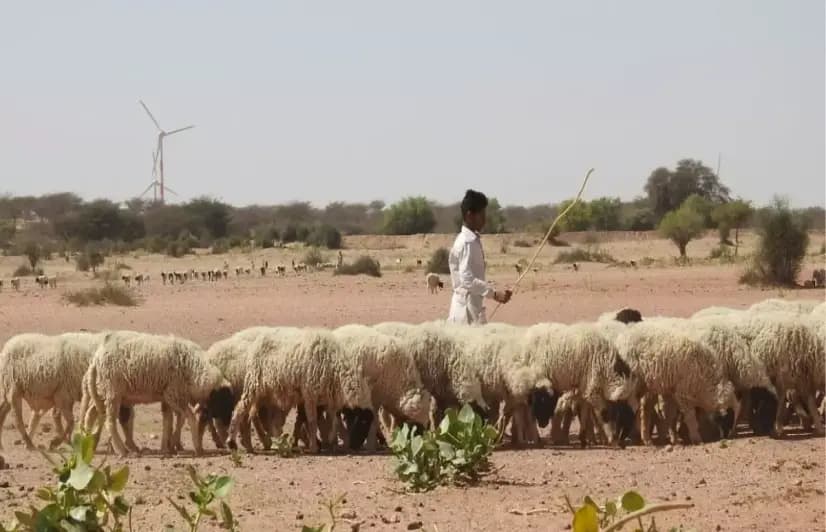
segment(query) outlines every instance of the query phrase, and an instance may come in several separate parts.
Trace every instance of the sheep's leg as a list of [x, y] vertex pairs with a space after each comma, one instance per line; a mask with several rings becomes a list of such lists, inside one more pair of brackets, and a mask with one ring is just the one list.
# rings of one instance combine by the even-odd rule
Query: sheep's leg
[[[129, 411], [129, 416], [125, 423], [120, 423], [124, 433], [126, 447], [132, 452], [139, 454], [141, 451], [134, 439], [135, 409], [132, 405], [128, 407], [124, 407]], [[118, 420], [122, 422], [124, 420], [120, 419]], [[123, 410], [123, 406], [119, 411]]]
[[[690, 443], [694, 445], [702, 443], [702, 438], [700, 434], [694, 405], [690, 402], [682, 398], [679, 397], [675, 398], [677, 407], [683, 416], [683, 421], [686, 425], [688, 431]], [[672, 430], [672, 426], [669, 422], [670, 437], [673, 434], [672, 444], [676, 444], [676, 430]], [[667, 404], [666, 408], [669, 413], [669, 417], [677, 417], [672, 414], [675, 410], [671, 404]]]
[[172, 450], [172, 424], [173, 426], [172, 412], [169, 406], [166, 402], [161, 402], [162, 422], [161, 453], [165, 455], [171, 454]]
[[[252, 396], [246, 389], [234, 409], [229, 428], [229, 433], [227, 437], [227, 446], [233, 450], [238, 449], [235, 440], [238, 435], [240, 426], [247, 421], [248, 415], [254, 401]], [[245, 449], [249, 452], [252, 452], [252, 449]]]
[[[665, 430], [662, 434], [666, 434], [667, 432], [668, 442], [672, 445], [678, 445], [677, 421], [679, 412], [685, 412], [685, 410], [689, 409], [693, 412], [693, 408], [683, 408], [681, 404], [675, 403], [673, 399], [667, 396], [663, 396], [662, 406]], [[686, 425], [688, 428], [688, 423], [684, 416], [683, 422], [687, 424]], [[657, 430], [660, 431], [659, 425]]]
[[270, 434], [272, 423], [272, 418], [269, 407], [264, 409], [259, 409], [253, 417], [252, 415], [252, 422], [258, 438], [265, 450], [270, 450], [272, 446], [272, 439]]
[[65, 430], [59, 410], [53, 409], [52, 412], [52, 418], [55, 428], [56, 432], [64, 434], [64, 440], [69, 444], [73, 429]]
[[4, 399], [0, 404], [0, 450], [4, 449], [3, 448], [2, 441], [2, 432], [6, 417], [11, 409], [11, 405]]
[[587, 401], [583, 401], [580, 406], [578, 413], [579, 423], [579, 443], [581, 448], [584, 448], [588, 446], [590, 440], [593, 440], [593, 431], [592, 410], [589, 403]]
[[[593, 413], [593, 418], [596, 422], [592, 424], [593, 426], [594, 440], [602, 439], [607, 446], [613, 445], [613, 437], [614, 433], [613, 428], [610, 423], [605, 420], [602, 415], [602, 412], [606, 405], [600, 396], [595, 394], [590, 397], [588, 402]], [[596, 437], [601, 435], [601, 439]]]
[[654, 408], [654, 403], [657, 397], [647, 393], [643, 395], [640, 401], [640, 415], [641, 437], [643, 445], [648, 446], [653, 446], [652, 435]]
[[365, 445], [366, 450], [370, 452], [375, 452], [378, 446], [377, 439], [377, 433], [379, 421], [378, 416], [374, 416], [371, 423], [368, 433]]
[[[172, 441], [172, 448], [174, 452], [180, 452], [184, 450], [181, 436], [183, 426], [186, 420], [184, 416], [176, 415], [175, 418], [175, 426]], [[197, 421], [194, 427], [197, 435]], [[198, 441], [202, 444], [202, 439], [198, 436]], [[191, 411], [190, 407], [185, 407], [187, 411]]]
[[[336, 410], [331, 407], [327, 407], [327, 416], [329, 419], [329, 432], [327, 436], [327, 440], [328, 446], [332, 452], [336, 452], [338, 449], [339, 428], [341, 424]], [[374, 415], [373, 420], [375, 421], [376, 417]], [[371, 429], [373, 425], [371, 422]], [[375, 432], [374, 437], [375, 439]]]
[[227, 432], [225, 427], [222, 425], [219, 426], [224, 430], [220, 432], [216, 427], [215, 423], [207, 421], [206, 425], [210, 432], [210, 435], [216, 448], [221, 449], [225, 449], [225, 444]]
[[113, 446], [115, 451], [123, 457], [128, 456], [128, 451], [123, 442], [117, 429], [117, 420], [121, 402], [119, 397], [109, 395], [105, 401], [105, 427], [110, 436], [110, 441]]
[[774, 425], [773, 436], [776, 438], [783, 438], [785, 434], [784, 422], [787, 414], [786, 401], [786, 395], [785, 390], [780, 385], [776, 385], [776, 389], [778, 401], [777, 411]]
[[22, 397], [16, 391], [12, 395], [12, 405], [15, 423], [15, 425], [18, 430], [28, 450], [33, 450], [35, 447], [31, 439], [26, 431], [26, 425], [24, 422], [22, 412]]
[[286, 419], [287, 412], [272, 405], [272, 415], [270, 421], [271, 438], [279, 438], [283, 435], [283, 430]]
[[38, 409], [32, 409], [32, 415], [31, 415], [27, 429], [27, 433], [33, 438], [38, 427], [43, 411]]
[[60, 445], [63, 442], [68, 440], [74, 427], [73, 402], [69, 399], [65, 399], [56, 403], [53, 409], [53, 418], [56, 420], [55, 425], [61, 416], [66, 420], [66, 425], [65, 430], [62, 426], [59, 431], [55, 427], [55, 435], [50, 444], [50, 448], [53, 449]]
[[806, 394], [805, 398], [807, 410], [811, 413], [811, 417], [814, 427], [814, 434], [818, 436], [824, 436], [824, 427], [822, 419], [820, 418], [815, 399], [814, 394]]
[[[203, 449], [200, 441], [198, 437], [198, 429], [195, 417], [189, 406], [187, 401], [173, 394], [164, 397], [164, 402], [175, 415], [178, 416], [180, 421], [185, 421], [189, 426], [194, 451], [196, 456], [203, 455]], [[174, 439], [174, 433], [170, 436]], [[169, 442], [174, 444], [175, 442]]]
[[316, 436], [318, 432], [318, 421], [316, 403], [314, 399], [308, 396], [305, 396], [304, 401], [304, 409], [306, 424], [306, 429], [308, 440], [308, 447], [310, 452], [318, 455], [319, 449], [318, 441]]

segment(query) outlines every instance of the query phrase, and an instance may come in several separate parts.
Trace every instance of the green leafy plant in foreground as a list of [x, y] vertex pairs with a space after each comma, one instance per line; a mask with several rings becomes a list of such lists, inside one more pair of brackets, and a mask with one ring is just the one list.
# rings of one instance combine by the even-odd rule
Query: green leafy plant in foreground
[[469, 405], [465, 405], [458, 413], [453, 409], [447, 409], [444, 417], [436, 430], [418, 434], [407, 424], [395, 430], [390, 447], [397, 461], [395, 473], [415, 491], [426, 491], [446, 482], [463, 483], [474, 482], [491, 471], [490, 457], [499, 436], [498, 431], [492, 426], [486, 424], [472, 409]]
[[[693, 508], [693, 503], [663, 503], [648, 505], [640, 494], [635, 491], [628, 491], [619, 498], [607, 501], [601, 507], [595, 503], [591, 497], [586, 496], [581, 507], [575, 509], [566, 495], [565, 502], [573, 516], [572, 525], [573, 532], [613, 532], [622, 530], [625, 525], [632, 525], [633, 532], [659, 532], [653, 516], [647, 527], [642, 519], [654, 513], [682, 509]], [[688, 532], [681, 528], [671, 528], [668, 532]]]
[[[196, 506], [194, 514], [190, 514], [185, 507], [177, 504], [169, 497], [167, 499], [187, 523], [190, 532], [195, 532], [204, 516], [215, 518], [217, 514], [209, 507], [218, 499], [226, 499], [233, 485], [233, 479], [228, 476], [219, 476], [210, 474], [202, 478], [191, 465], [186, 468], [195, 489], [189, 492], [189, 498]], [[229, 506], [226, 501], [220, 500], [220, 508], [222, 527], [231, 531], [238, 531], [238, 523], [235, 519]], [[167, 531], [175, 529], [167, 527]]]
[[43, 453], [52, 464], [59, 479], [56, 488], [39, 488], [36, 493], [37, 497], [47, 504], [39, 510], [33, 506], [26, 512], [21, 511], [15, 512], [16, 522], [6, 527], [0, 526], [0, 531], [17, 532], [35, 531], [40, 532], [64, 531], [71, 532], [92, 532], [103, 531], [122, 532], [124, 528], [122, 519], [130, 515], [131, 508], [121, 494], [126, 485], [130, 470], [125, 466], [113, 471], [109, 466], [92, 467], [95, 445], [94, 435], [77, 432], [72, 438], [72, 453], [60, 463], [47, 454]]

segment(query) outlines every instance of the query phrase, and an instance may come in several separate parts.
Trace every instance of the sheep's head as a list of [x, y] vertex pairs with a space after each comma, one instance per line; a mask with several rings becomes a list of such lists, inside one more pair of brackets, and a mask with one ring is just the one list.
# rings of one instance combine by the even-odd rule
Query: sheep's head
[[341, 412], [344, 418], [345, 424], [348, 430], [348, 447], [353, 450], [358, 450], [363, 446], [368, 434], [374, 418], [374, 414], [371, 409], [355, 408], [344, 408]]
[[229, 426], [234, 408], [236, 403], [236, 399], [229, 385], [216, 388], [210, 392], [205, 402], [200, 405], [201, 417], [208, 419], [214, 419], [218, 421], [224, 426]]
[[540, 380], [531, 392], [529, 398], [529, 403], [532, 412], [538, 424], [541, 428], [545, 428], [549, 423], [555, 411], [559, 397], [559, 395], [555, 393], [547, 379]]
[[755, 388], [750, 388], [750, 412], [748, 412], [750, 425], [753, 431], [756, 436], [762, 436], [770, 434], [773, 428], [778, 408], [778, 401], [775, 394], [764, 388]]
[[613, 436], [612, 440], [622, 445], [623, 441], [631, 436], [635, 428], [636, 419], [635, 410], [628, 401], [608, 401], [602, 412], [603, 421], [609, 425]]
[[399, 412], [406, 418], [415, 423], [424, 425], [428, 423], [430, 414], [432, 398], [429, 392], [422, 388], [414, 388], [403, 394], [398, 403]]
[[616, 313], [615, 320], [625, 324], [634, 323], [643, 321], [641, 313], [638, 310], [626, 307]]

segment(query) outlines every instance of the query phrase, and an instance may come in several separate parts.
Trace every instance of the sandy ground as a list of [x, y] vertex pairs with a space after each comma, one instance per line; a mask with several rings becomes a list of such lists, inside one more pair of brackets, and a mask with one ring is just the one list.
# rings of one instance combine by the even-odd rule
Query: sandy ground
[[[307, 456], [283, 459], [270, 455], [245, 456], [238, 467], [225, 455], [161, 457], [151, 454], [126, 460], [133, 472], [127, 497], [140, 501], [133, 514], [134, 530], [158, 530], [168, 523], [180, 524], [165, 497], [185, 493], [187, 480], [183, 465], [192, 463], [203, 472], [227, 472], [237, 480], [231, 499], [244, 530], [298, 530], [302, 523], [318, 523], [324, 516], [318, 502], [346, 492], [346, 510], [354, 512], [362, 530], [403, 530], [420, 521], [425, 530], [563, 530], [570, 521], [561, 498], [567, 494], [575, 501], [588, 494], [600, 501], [634, 487], [650, 500], [691, 501], [696, 508], [661, 517], [657, 523], [670, 526], [682, 523], [697, 530], [824, 530], [824, 513], [824, 440], [794, 434], [785, 441], [744, 437], [721, 447], [720, 443], [687, 448], [631, 448], [624, 450], [563, 448], [497, 452], [493, 458], [499, 474], [473, 488], [441, 488], [429, 494], [405, 494], [392, 476], [392, 458], [385, 455]], [[347, 260], [367, 249], [382, 262], [385, 274], [381, 279], [333, 277], [329, 272], [274, 277], [244, 276], [213, 284], [201, 281], [172, 286], [161, 285], [160, 270], [220, 267], [226, 259], [233, 266], [268, 260], [271, 266], [301, 259], [302, 251], [267, 250], [254, 255], [202, 256], [174, 260], [153, 256], [122, 257], [136, 272], [151, 273], [152, 282], [137, 289], [142, 304], [129, 308], [107, 307], [77, 308], [64, 303], [61, 294], [96, 282], [61, 261], [47, 261], [46, 270], [60, 277], [57, 290], [40, 290], [28, 279], [19, 293], [9, 290], [7, 282], [0, 296], [0, 341], [23, 331], [54, 333], [80, 329], [122, 328], [186, 336], [205, 345], [241, 329], [258, 324], [335, 326], [355, 322], [368, 324], [391, 320], [417, 322], [445, 317], [450, 294], [429, 295], [415, 261], [450, 240], [450, 236], [388, 240], [382, 237], [348, 238]], [[527, 275], [512, 303], [500, 309], [494, 319], [518, 324], [593, 319], [603, 312], [629, 304], [648, 314], [685, 316], [710, 305], [742, 307], [769, 297], [823, 299], [823, 291], [783, 291], [746, 288], [736, 284], [743, 264], [721, 265], [698, 259], [691, 267], [673, 266], [673, 246], [648, 234], [599, 244], [621, 261], [652, 259], [654, 266], [635, 268], [585, 263], [577, 273], [568, 266], [550, 264], [559, 247], [542, 254], [538, 272]], [[6, 421], [3, 456], [11, 468], [0, 471], [0, 520], [33, 499], [33, 488], [52, 482], [50, 469], [40, 455], [24, 451], [11, 421]], [[492, 280], [504, 287], [516, 279], [512, 264], [533, 250], [513, 247], [515, 236], [486, 238]], [[151, 449], [159, 448], [160, 418], [157, 405], [138, 409], [138, 444]], [[0, 257], [0, 278], [8, 279], [20, 257]], [[712, 237], [688, 246], [704, 257], [714, 243]], [[806, 274], [824, 261], [820, 255], [807, 261]], [[529, 516], [510, 512], [547, 509]], [[813, 249], [822, 243], [822, 234], [813, 237]], [[45, 443], [50, 436], [42, 434], [35, 439]]]

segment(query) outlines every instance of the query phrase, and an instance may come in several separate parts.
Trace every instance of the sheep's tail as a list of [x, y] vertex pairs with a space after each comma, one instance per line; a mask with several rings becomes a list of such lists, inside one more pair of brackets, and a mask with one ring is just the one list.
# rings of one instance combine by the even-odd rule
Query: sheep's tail
[[105, 421], [106, 410], [104, 404], [103, 398], [101, 397], [97, 388], [97, 367], [93, 362], [90, 366], [86, 376], [88, 377], [87, 387], [87, 391], [97, 413], [97, 420], [98, 424], [95, 430], [96, 440], [98, 440], [103, 428]]

